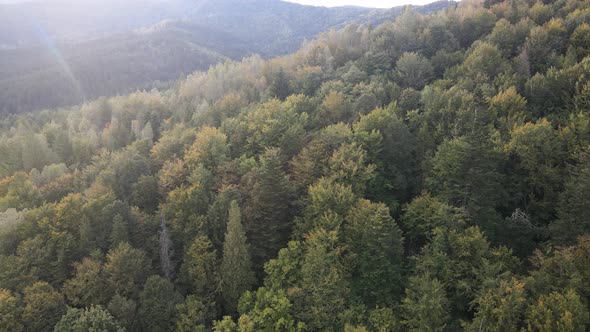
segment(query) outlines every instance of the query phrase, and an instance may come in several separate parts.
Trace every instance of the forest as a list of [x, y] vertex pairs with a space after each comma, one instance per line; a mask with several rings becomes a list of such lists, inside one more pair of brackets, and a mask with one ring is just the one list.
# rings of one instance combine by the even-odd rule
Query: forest
[[[400, 6], [387, 9], [377, 9], [358, 7], [336, 7], [332, 8], [309, 6], [278, 0], [52, 0], [15, 0], [23, 3], [5, 4], [0, 0], [0, 116], [9, 113], [21, 113], [74, 105], [101, 97], [127, 94], [138, 89], [170, 89], [169, 83], [198, 70], [207, 70], [210, 66], [230, 59], [237, 60], [253, 54], [268, 58], [286, 55], [296, 51], [304, 40], [314, 39], [319, 33], [333, 28], [337, 29], [351, 23], [376, 25], [386, 20], [391, 20], [403, 13], [404, 7]], [[416, 12], [427, 14], [456, 4], [450, 0], [440, 0], [424, 6], [411, 6]]]
[[99, 99], [75, 107], [4, 116], [0, 120], [0, 332], [41, 331], [216, 331], [220, 332], [283, 331], [588, 331], [590, 324], [590, 0], [463, 0], [455, 6], [425, 16], [409, 8], [398, 18], [375, 27], [353, 24], [321, 34], [290, 55], [269, 60], [256, 56], [222, 63], [174, 82], [170, 88]]

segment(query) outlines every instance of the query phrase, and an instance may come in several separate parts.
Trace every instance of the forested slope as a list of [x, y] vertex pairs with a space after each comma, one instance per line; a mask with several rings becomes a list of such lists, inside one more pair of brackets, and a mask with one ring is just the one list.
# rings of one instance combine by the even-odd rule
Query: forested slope
[[[308, 6], [277, 0], [158, 0], [141, 1], [87, 0], [73, 2], [66, 0], [46, 0], [14, 5], [0, 5], [0, 113], [19, 113], [56, 107], [71, 106], [101, 97], [128, 93], [137, 89], [161, 87], [196, 70], [207, 70], [210, 66], [229, 59], [238, 60], [256, 53], [268, 58], [292, 53], [298, 49], [304, 40], [315, 38], [318, 33], [334, 28], [339, 28], [351, 23], [374, 24], [393, 19], [403, 12], [404, 8], [378, 9], [355, 7], [343, 7], [331, 8]], [[415, 7], [418, 12], [429, 13], [455, 4], [451, 1], [442, 0], [428, 5]]]
[[394, 22], [386, 22], [376, 28], [354, 25], [324, 33], [292, 55], [267, 61], [259, 57], [221, 64], [183, 79], [167, 92], [145, 91], [86, 103], [80, 107], [7, 117], [0, 123], [0, 325], [11, 331], [83, 331], [94, 328], [107, 331], [420, 331], [586, 331], [590, 326], [590, 1], [566, 0], [540, 2], [515, 0], [504, 2], [463, 1], [457, 7], [426, 16], [408, 10]]

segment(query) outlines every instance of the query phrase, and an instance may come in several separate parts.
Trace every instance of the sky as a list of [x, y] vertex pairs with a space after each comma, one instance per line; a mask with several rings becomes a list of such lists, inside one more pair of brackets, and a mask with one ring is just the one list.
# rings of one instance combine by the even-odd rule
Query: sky
[[[409, 4], [421, 5], [430, 3], [436, 0], [286, 0], [286, 1], [309, 5], [332, 7], [337, 6], [355, 5], [358, 6], [380, 8], [389, 8], [402, 5]], [[0, 4], [26, 2], [31, 0], [0, 0]]]
[[292, 2], [308, 5], [323, 6], [329, 7], [340, 6], [353, 5], [366, 7], [385, 8], [389, 8], [397, 6], [409, 4], [420, 5], [426, 4], [436, 1], [434, 0], [286, 0]]

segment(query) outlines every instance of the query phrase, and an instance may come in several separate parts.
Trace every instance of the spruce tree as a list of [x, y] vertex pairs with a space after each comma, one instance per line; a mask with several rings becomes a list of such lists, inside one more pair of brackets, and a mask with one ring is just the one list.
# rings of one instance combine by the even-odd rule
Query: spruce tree
[[252, 244], [252, 260], [256, 273], [261, 273], [256, 277], [261, 277], [262, 267], [269, 259], [275, 257], [279, 250], [287, 244], [290, 232], [292, 219], [291, 214], [292, 188], [287, 177], [282, 169], [280, 158], [280, 153], [278, 149], [268, 149], [262, 157], [257, 182], [252, 190], [252, 201], [249, 205], [249, 211], [246, 225], [248, 238]]
[[183, 265], [181, 266], [180, 279], [185, 285], [189, 287], [191, 293], [200, 297], [203, 301], [214, 302], [217, 297], [219, 282], [219, 276], [217, 252], [212, 246], [211, 242], [205, 235], [198, 235], [193, 241], [187, 249], [184, 256]]
[[116, 247], [121, 243], [125, 243], [129, 242], [128, 227], [126, 222], [120, 214], [118, 214], [114, 217], [110, 238], [111, 244], [112, 249]]
[[242, 293], [249, 290], [254, 281], [254, 276], [251, 264], [250, 254], [245, 232], [241, 222], [241, 213], [238, 205], [236, 201], [232, 201], [230, 204], [228, 221], [223, 250], [223, 257], [221, 267], [221, 280], [222, 284], [221, 288], [225, 306], [228, 312], [235, 313], [238, 300]]
[[288, 78], [283, 68], [280, 68], [278, 72], [274, 76], [272, 79], [272, 82], [270, 86], [270, 92], [272, 96], [281, 100], [285, 100], [291, 93], [291, 89], [290, 87]]

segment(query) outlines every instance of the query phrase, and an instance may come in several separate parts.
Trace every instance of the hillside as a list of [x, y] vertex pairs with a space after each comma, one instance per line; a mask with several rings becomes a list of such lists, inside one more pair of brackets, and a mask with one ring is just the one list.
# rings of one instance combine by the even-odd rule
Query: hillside
[[[589, 331], [590, 318], [590, 1], [564, 0], [544, 3], [525, 0], [464, 1], [444, 11], [425, 15], [409, 10], [379, 26], [351, 25], [321, 33], [292, 54], [267, 60], [259, 56], [216, 64], [206, 71], [193, 73], [165, 89], [145, 91], [90, 101], [78, 106], [1, 117], [0, 132], [0, 326], [11, 331], [489, 331]], [[169, 22], [144, 33], [177, 26]]]
[[[170, 81], [194, 71], [207, 69], [210, 65], [230, 59], [240, 59], [254, 53], [269, 57], [291, 53], [301, 46], [303, 40], [315, 37], [319, 32], [356, 22], [371, 23], [393, 18], [401, 13], [402, 8], [387, 10], [373, 10], [366, 8], [324, 8], [300, 5], [275, 0], [221, 1], [153, 0], [147, 1], [103, 1], [90, 0], [79, 2], [53, 0], [15, 5], [0, 5], [0, 46], [0, 84], [0, 113], [14, 113], [75, 104], [98, 97], [124, 93]], [[424, 12], [429, 12], [449, 6], [449, 2], [443, 1], [418, 9]]]
[[81, 0], [77, 1], [61, 0], [23, 0], [18, 3], [8, 4], [0, 4], [0, 48], [30, 47], [42, 44], [46, 37], [58, 42], [77, 42], [104, 37], [152, 25], [164, 19], [181, 19], [197, 1], [189, 0], [127, 0], [123, 1], [109, 0]]

